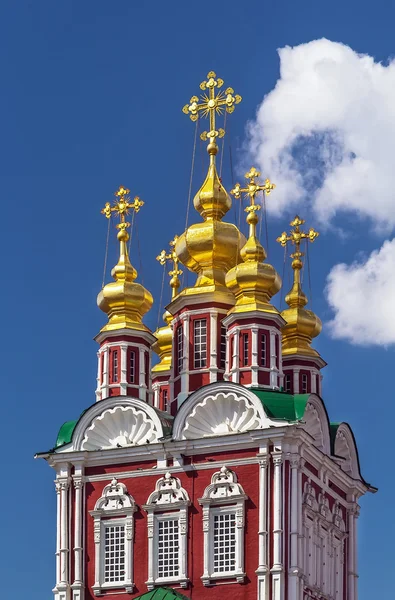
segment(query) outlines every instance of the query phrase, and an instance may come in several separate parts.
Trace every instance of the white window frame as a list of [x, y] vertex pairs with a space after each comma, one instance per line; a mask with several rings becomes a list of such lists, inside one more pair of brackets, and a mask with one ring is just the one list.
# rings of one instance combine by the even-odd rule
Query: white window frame
[[206, 317], [201, 319], [195, 319], [193, 322], [193, 359], [194, 369], [202, 369], [207, 367], [207, 321]]
[[167, 388], [166, 388], [162, 390], [162, 397], [163, 411], [164, 411], [168, 412], [169, 404], [169, 392]]
[[249, 335], [247, 332], [243, 332], [242, 335], [242, 358], [243, 356], [242, 363], [242, 367], [245, 367], [249, 365]]
[[284, 377], [284, 391], [287, 393], [291, 393], [291, 374], [285, 374]]
[[[243, 583], [245, 578], [244, 563], [244, 540], [245, 518], [245, 502], [247, 498], [241, 485], [237, 483], [237, 478], [235, 473], [223, 466], [220, 471], [213, 474], [210, 485], [206, 488], [202, 498], [197, 501], [203, 508], [204, 557], [204, 567], [201, 579], [205, 586], [209, 586], [217, 580], [234, 578], [237, 583]], [[235, 567], [232, 571], [224, 572], [214, 572], [214, 517], [220, 513], [234, 512], [236, 524]]]
[[[306, 373], [302, 373], [301, 376], [301, 393], [306, 394], [308, 393], [308, 376]], [[305, 391], [303, 391], [303, 389], [305, 386]]]
[[226, 338], [227, 332], [226, 334], [226, 329], [227, 328], [222, 325], [220, 327], [220, 361], [219, 368], [221, 369], [225, 369], [226, 367], [226, 354], [227, 342]]
[[[181, 588], [187, 588], [189, 579], [187, 573], [187, 550], [188, 528], [188, 508], [190, 501], [186, 490], [182, 488], [180, 480], [168, 472], [156, 482], [155, 490], [149, 497], [146, 505], [142, 507], [148, 514], [147, 522], [148, 532], [148, 578], [146, 582], [147, 588], [151, 590], [160, 585], [177, 583]], [[178, 576], [159, 577], [158, 569], [159, 549], [159, 522], [166, 520], [178, 520]]]
[[112, 355], [112, 383], [119, 383], [119, 361], [118, 348], [117, 348], [113, 350]]
[[[92, 587], [95, 596], [101, 595], [103, 590], [124, 588], [126, 593], [133, 593], [134, 586], [133, 579], [133, 549], [134, 521], [133, 514], [136, 510], [136, 506], [134, 500], [128, 493], [125, 485], [119, 482], [114, 478], [111, 483], [105, 486], [101, 496], [96, 503], [95, 508], [90, 514], [94, 520], [95, 564], [95, 581]], [[105, 582], [105, 529], [111, 526], [124, 526], [125, 530], [124, 550], [125, 554], [125, 575], [123, 581], [113, 582]]]

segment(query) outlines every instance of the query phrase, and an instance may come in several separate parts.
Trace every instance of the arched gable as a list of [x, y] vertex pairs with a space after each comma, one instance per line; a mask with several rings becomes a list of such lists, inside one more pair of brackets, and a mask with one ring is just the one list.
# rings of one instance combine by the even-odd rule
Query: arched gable
[[275, 422], [268, 418], [258, 397], [249, 389], [237, 384], [229, 382], [218, 382], [208, 385], [191, 394], [179, 409], [174, 421], [173, 432], [173, 439], [196, 439], [218, 435], [227, 435], [257, 429], [264, 429], [270, 426], [281, 426], [285, 423]]
[[311, 394], [308, 398], [305, 409], [302, 422], [305, 430], [311, 435], [314, 440], [314, 445], [326, 454], [330, 455], [330, 433], [328, 417], [323, 401], [315, 394]]
[[67, 452], [72, 451], [106, 449], [118, 447], [143, 445], [149, 443], [154, 443], [164, 436], [166, 424], [162, 421], [153, 407], [138, 399], [120, 396], [116, 398], [109, 398], [96, 403], [83, 413], [74, 430], [71, 444], [62, 447], [58, 452]]
[[334, 441], [334, 455], [343, 459], [340, 464], [342, 470], [355, 479], [361, 479], [360, 474], [357, 449], [352, 431], [347, 423], [341, 423], [337, 428], [336, 435]]

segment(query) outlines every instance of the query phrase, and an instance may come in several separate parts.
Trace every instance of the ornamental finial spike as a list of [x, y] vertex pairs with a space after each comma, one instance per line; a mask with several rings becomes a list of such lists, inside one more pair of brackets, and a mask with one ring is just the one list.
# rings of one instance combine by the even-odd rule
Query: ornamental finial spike
[[217, 147], [216, 140], [217, 137], [221, 138], [226, 134], [222, 128], [216, 129], [216, 115], [222, 115], [225, 111], [230, 114], [234, 112], [235, 105], [241, 103], [242, 97], [234, 92], [233, 88], [228, 87], [225, 91], [218, 91], [224, 85], [224, 81], [216, 76], [216, 72], [210, 71], [207, 76], [207, 80], [203, 81], [200, 85], [200, 89], [204, 92], [199, 99], [198, 96], [194, 96], [190, 99], [190, 103], [185, 105], [182, 110], [185, 114], [189, 115], [192, 121], [197, 121], [200, 115], [204, 117], [209, 117], [209, 130], [202, 133], [200, 137], [204, 141], [209, 139], [208, 152], [215, 155]]
[[296, 307], [304, 307], [307, 303], [307, 298], [303, 292], [301, 286], [300, 272], [303, 266], [302, 258], [305, 254], [300, 251], [301, 243], [303, 239], [313, 242], [319, 235], [319, 233], [311, 227], [308, 232], [304, 232], [299, 228], [306, 222], [297, 215], [290, 223], [292, 228], [288, 236], [286, 232], [284, 232], [275, 240], [284, 247], [290, 242], [295, 248], [295, 250], [290, 256], [292, 259], [292, 266], [294, 273], [294, 280], [292, 289], [285, 299], [287, 303], [291, 308]]
[[260, 210], [261, 206], [255, 203], [256, 196], [259, 192], [263, 192], [263, 194], [269, 195], [276, 186], [268, 179], [265, 180], [264, 184], [260, 184], [256, 180], [260, 177], [261, 173], [253, 166], [245, 175], [245, 177], [248, 181], [248, 185], [243, 189], [239, 183], [237, 183], [230, 193], [237, 199], [241, 199], [244, 193], [249, 201], [249, 205], [244, 209], [248, 214], [247, 221], [250, 225], [250, 237], [255, 234], [255, 230], [258, 219], [256, 212]]
[[[130, 190], [121, 185], [115, 193], [115, 199], [113, 205], [109, 202], [106, 203], [104, 208], [100, 212], [105, 215], [107, 219], [110, 219], [113, 213], [119, 217], [120, 221], [116, 226], [120, 231], [117, 238], [121, 240], [120, 236], [130, 225], [130, 223], [126, 221], [126, 216], [130, 214], [130, 210], [133, 210], [137, 214], [141, 208], [145, 204], [137, 195], [130, 203]], [[129, 236], [126, 231], [126, 237], [124, 233], [122, 237], [127, 240]]]
[[173, 240], [169, 242], [170, 250], [167, 254], [165, 250], [162, 250], [156, 259], [163, 267], [168, 261], [172, 261], [173, 267], [169, 274], [171, 278], [170, 281], [170, 285], [172, 289], [172, 300], [174, 299], [178, 292], [180, 285], [179, 275], [181, 275], [183, 271], [178, 268], [179, 264], [179, 260], [177, 255], [175, 251], [175, 246], [179, 237], [176, 235]]

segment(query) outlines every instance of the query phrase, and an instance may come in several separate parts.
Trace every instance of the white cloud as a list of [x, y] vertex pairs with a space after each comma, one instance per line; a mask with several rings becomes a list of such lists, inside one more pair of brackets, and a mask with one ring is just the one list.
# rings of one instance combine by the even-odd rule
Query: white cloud
[[268, 176], [277, 184], [276, 193], [268, 204], [269, 209], [280, 214], [289, 209], [300, 208], [301, 203], [310, 203], [320, 221], [327, 222], [340, 211], [350, 211], [371, 219], [375, 227], [390, 231], [395, 223], [395, 60], [385, 66], [375, 62], [372, 57], [358, 54], [345, 45], [322, 39], [292, 48], [287, 47], [280, 50], [280, 77], [273, 91], [266, 96], [258, 110], [256, 120], [249, 126], [249, 142], [250, 158], [257, 162], [264, 176]]
[[333, 337], [347, 340], [354, 344], [365, 345], [380, 345], [387, 346], [395, 343], [395, 320], [394, 316], [395, 298], [395, 239], [385, 242], [379, 250], [375, 250], [367, 259], [349, 265], [341, 264], [334, 266], [328, 276], [326, 292], [328, 302], [335, 313], [333, 320], [327, 324]]

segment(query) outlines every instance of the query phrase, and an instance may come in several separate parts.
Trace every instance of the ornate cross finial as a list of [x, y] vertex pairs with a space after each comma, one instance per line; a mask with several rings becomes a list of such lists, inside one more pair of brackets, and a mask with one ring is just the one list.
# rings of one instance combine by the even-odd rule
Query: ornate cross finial
[[311, 227], [308, 232], [301, 232], [300, 227], [306, 222], [297, 215], [296, 215], [295, 219], [289, 223], [293, 228], [288, 236], [286, 232], [284, 232], [275, 240], [285, 247], [289, 241], [295, 246], [295, 252], [291, 254], [291, 258], [299, 260], [305, 254], [302, 252], [300, 252], [300, 247], [302, 239], [307, 239], [311, 242], [314, 242], [319, 235], [320, 234]]
[[225, 110], [229, 113], [233, 113], [236, 104], [240, 103], [242, 99], [241, 95], [234, 94], [234, 90], [229, 86], [225, 91], [220, 91], [216, 94], [216, 87], [218, 91], [223, 86], [224, 82], [221, 78], [216, 79], [216, 73], [212, 71], [207, 74], [207, 81], [203, 81], [200, 85], [201, 90], [209, 92], [202, 94], [200, 101], [197, 96], [193, 96], [190, 100], [190, 104], [185, 105], [182, 110], [185, 114], [189, 114], [192, 121], [196, 121], [199, 117], [200, 111], [203, 117], [209, 116], [209, 131], [201, 134], [201, 140], [209, 139], [210, 143], [215, 142], [216, 137], [223, 137], [226, 132], [222, 129], [216, 129], [216, 114], [221, 115]]
[[118, 214], [120, 221], [116, 226], [118, 229], [123, 230], [127, 229], [130, 225], [130, 223], [126, 222], [125, 217], [130, 213], [131, 208], [136, 214], [144, 204], [144, 203], [137, 195], [131, 203], [130, 201], [130, 190], [122, 186], [121, 185], [115, 194], [114, 204], [112, 207], [109, 201], [101, 211], [101, 213], [105, 215], [107, 219], [111, 218], [112, 213]]
[[275, 184], [271, 183], [269, 179], [266, 179], [264, 184], [260, 185], [256, 180], [261, 174], [255, 167], [251, 167], [250, 171], [245, 174], [245, 177], [248, 181], [248, 187], [242, 188], [238, 182], [230, 192], [236, 199], [240, 199], [244, 193], [249, 199], [250, 205], [246, 207], [245, 212], [257, 212], [262, 206], [255, 204], [256, 195], [261, 191], [268, 196], [275, 187]]
[[172, 289], [172, 299], [176, 296], [178, 288], [180, 287], [180, 283], [179, 276], [183, 272], [178, 268], [179, 262], [178, 256], [175, 251], [175, 246], [179, 236], [176, 235], [173, 240], [169, 242], [170, 248], [170, 252], [166, 253], [163, 249], [156, 258], [161, 265], [164, 266], [168, 260], [173, 262], [173, 269], [169, 272], [170, 277], [171, 275], [170, 285]]

